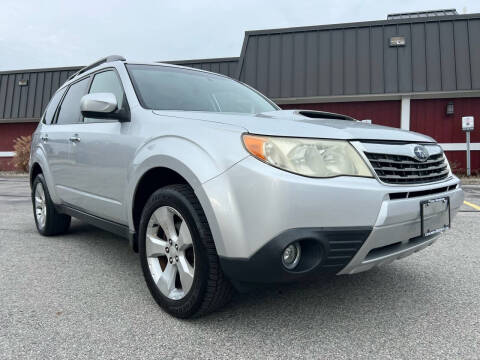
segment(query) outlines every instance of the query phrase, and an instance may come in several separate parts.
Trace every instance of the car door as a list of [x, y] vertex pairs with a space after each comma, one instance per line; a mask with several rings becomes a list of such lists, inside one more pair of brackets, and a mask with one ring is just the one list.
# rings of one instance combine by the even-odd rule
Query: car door
[[[40, 134], [41, 142], [47, 157], [48, 166], [53, 182], [55, 192], [59, 199], [68, 203], [72, 202], [72, 195], [74, 194], [71, 190], [71, 169], [72, 165], [71, 152], [71, 134], [75, 132], [80, 119], [79, 100], [86, 92], [89, 80], [85, 78], [71, 85], [63, 97], [63, 92], [57, 92], [54, 96], [45, 114], [45, 121], [51, 124], [43, 126]], [[57, 111], [56, 106], [62, 97], [61, 104]]]
[[[127, 224], [123, 207], [127, 176], [127, 168], [132, 160], [135, 149], [131, 144], [130, 133], [130, 122], [121, 122], [117, 120], [107, 119], [84, 118], [76, 133], [79, 139], [72, 147], [72, 158], [74, 165], [71, 172], [72, 180], [72, 185], [81, 196], [74, 205], [90, 214], [120, 223]], [[107, 69], [93, 75], [89, 93], [101, 92], [113, 93], [117, 99], [118, 109], [128, 112], [128, 106], [120, 78], [114, 69]]]
[[[47, 168], [45, 169], [45, 175], [54, 186], [59, 180], [61, 183], [61, 179], [57, 180], [57, 176], [62, 175], [60, 169], [67, 160], [68, 162], [68, 145], [66, 149], [60, 140], [58, 132], [54, 124], [54, 120], [57, 109], [62, 98], [67, 88], [62, 88], [55, 93], [47, 106], [41, 119], [38, 134], [40, 140], [37, 145], [45, 155], [47, 163]], [[54, 188], [49, 191], [54, 192]], [[53, 176], [54, 172], [56, 176]]]

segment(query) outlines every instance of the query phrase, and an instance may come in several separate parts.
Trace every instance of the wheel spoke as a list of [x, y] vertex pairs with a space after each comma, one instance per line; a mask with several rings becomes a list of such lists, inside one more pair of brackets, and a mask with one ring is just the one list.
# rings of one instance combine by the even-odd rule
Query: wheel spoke
[[194, 279], [195, 274], [194, 253], [194, 246], [192, 235], [186, 222], [182, 215], [175, 208], [168, 206], [161, 206], [153, 212], [148, 222], [145, 237], [145, 250], [150, 272], [155, 282], [158, 289], [162, 294], [170, 299], [177, 300], [183, 298], [191, 289]]
[[194, 274], [194, 268], [190, 265], [185, 257], [186, 256], [181, 255], [180, 257], [179, 255], [179, 262], [177, 263], [179, 275], [180, 277], [180, 281], [182, 285], [182, 289], [186, 294], [189, 290], [193, 282]]
[[37, 185], [35, 197], [43, 203], [45, 196], [43, 188], [40, 184], [38, 185]]
[[163, 230], [168, 239], [171, 239], [177, 236], [176, 230], [174, 224], [173, 213], [166, 207], [162, 207], [155, 211], [154, 214], [156, 220]]
[[177, 271], [177, 267], [169, 263], [166, 267], [164, 271], [162, 273], [157, 282], [158, 287], [162, 293], [167, 295], [171, 293], [171, 291], [175, 289], [175, 280]]
[[165, 247], [167, 247], [168, 243], [152, 234], [147, 234], [146, 239], [146, 253], [148, 257], [158, 257], [164, 255], [166, 255]]
[[191, 234], [185, 221], [182, 221], [179, 231], [178, 240], [178, 245], [180, 250], [184, 250], [189, 247], [192, 246], [192, 241]]
[[35, 189], [35, 195], [34, 199], [35, 203], [35, 212], [37, 221], [41, 227], [43, 227], [45, 223], [46, 211], [46, 204], [45, 193], [42, 185], [38, 184]]

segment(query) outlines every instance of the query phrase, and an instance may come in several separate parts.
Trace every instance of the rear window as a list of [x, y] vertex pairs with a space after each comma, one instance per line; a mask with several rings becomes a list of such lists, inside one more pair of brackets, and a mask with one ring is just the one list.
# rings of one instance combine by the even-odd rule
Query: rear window
[[66, 88], [62, 88], [55, 93], [47, 106], [47, 107], [44, 113], [43, 119], [43, 123], [47, 124], [51, 124], [52, 121], [59, 103], [64, 93]]

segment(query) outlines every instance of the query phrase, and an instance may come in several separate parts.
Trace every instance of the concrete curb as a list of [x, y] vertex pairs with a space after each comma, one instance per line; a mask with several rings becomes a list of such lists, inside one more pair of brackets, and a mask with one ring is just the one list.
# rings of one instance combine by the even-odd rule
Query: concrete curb
[[465, 189], [480, 190], [480, 184], [471, 184], [467, 185], [461, 185], [462, 188]]
[[28, 182], [29, 180], [28, 176], [0, 176], [0, 182]]

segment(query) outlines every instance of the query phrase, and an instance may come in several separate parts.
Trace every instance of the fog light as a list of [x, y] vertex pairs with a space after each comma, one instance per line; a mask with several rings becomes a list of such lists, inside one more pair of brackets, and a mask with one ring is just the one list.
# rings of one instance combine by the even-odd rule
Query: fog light
[[282, 262], [284, 266], [288, 269], [292, 269], [296, 267], [300, 259], [301, 248], [298, 242], [295, 242], [295, 243], [288, 245], [283, 252], [282, 257]]

